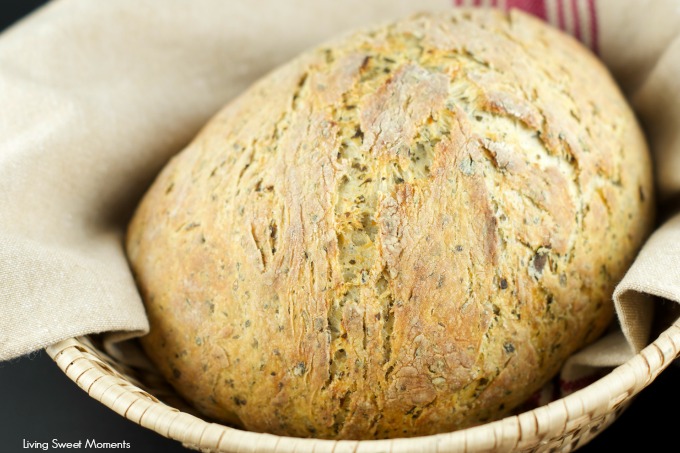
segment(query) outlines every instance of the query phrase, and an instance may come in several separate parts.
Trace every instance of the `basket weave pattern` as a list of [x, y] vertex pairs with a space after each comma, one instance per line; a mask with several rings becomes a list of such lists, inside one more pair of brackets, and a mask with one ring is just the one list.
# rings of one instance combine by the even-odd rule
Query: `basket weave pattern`
[[415, 438], [372, 441], [338, 441], [284, 437], [244, 431], [205, 421], [195, 414], [149, 366], [132, 366], [121, 363], [105, 353], [96, 342], [87, 337], [69, 339], [48, 347], [47, 352], [66, 374], [92, 397], [126, 418], [164, 436], [181, 442], [189, 448], [206, 452], [271, 453], [314, 452], [355, 453], [400, 452], [446, 453], [461, 452], [534, 452], [571, 451], [586, 443], [615, 420], [628, 405], [633, 397], [656, 378], [680, 354], [680, 320], [677, 320], [652, 343], [634, 357], [588, 387], [542, 407], [491, 423], [450, 433]]

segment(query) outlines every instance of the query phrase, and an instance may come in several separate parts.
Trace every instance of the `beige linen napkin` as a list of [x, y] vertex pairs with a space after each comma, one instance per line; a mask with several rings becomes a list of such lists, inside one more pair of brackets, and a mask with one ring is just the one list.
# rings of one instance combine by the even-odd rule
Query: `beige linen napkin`
[[[0, 36], [0, 360], [10, 359], [67, 338], [90, 333], [106, 333], [110, 342], [141, 335], [149, 327], [121, 246], [124, 228], [138, 199], [163, 164], [195, 135], [212, 114], [257, 78], [306, 48], [345, 30], [423, 10], [445, 10], [457, 5], [521, 7], [572, 33], [599, 52], [638, 111], [648, 133], [656, 163], [660, 202], [670, 206], [680, 195], [680, 103], [680, 1], [672, 0], [403, 0], [257, 0], [193, 0], [113, 0], [105, 2], [82, 0], [57, 0]], [[647, 344], [653, 310], [648, 294], [680, 302], [680, 219], [671, 217], [651, 238], [615, 293], [622, 331], [574, 357], [572, 366], [613, 366]]]

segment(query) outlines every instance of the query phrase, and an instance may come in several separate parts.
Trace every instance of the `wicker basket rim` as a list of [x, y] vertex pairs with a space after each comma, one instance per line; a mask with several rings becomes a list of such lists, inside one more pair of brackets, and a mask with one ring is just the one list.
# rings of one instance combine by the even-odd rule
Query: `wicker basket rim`
[[544, 406], [516, 415], [482, 425], [453, 432], [422, 437], [358, 441], [340, 441], [297, 438], [250, 432], [208, 422], [164, 404], [129, 381], [127, 377], [111, 369], [100, 356], [98, 350], [89, 346], [84, 338], [71, 338], [48, 347], [47, 352], [70, 379], [75, 382], [92, 397], [126, 418], [166, 437], [182, 442], [187, 447], [206, 452], [359, 452], [366, 453], [389, 452], [463, 452], [571, 451], [586, 443], [615, 420], [634, 396], [653, 381], [680, 353], [680, 318], [638, 354], [589, 386]]

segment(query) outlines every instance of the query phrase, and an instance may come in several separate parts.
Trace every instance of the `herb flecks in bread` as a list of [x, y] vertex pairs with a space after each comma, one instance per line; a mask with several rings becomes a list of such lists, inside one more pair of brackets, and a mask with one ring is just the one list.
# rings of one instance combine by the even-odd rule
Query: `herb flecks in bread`
[[653, 224], [650, 160], [636, 120], [603, 66], [573, 40], [525, 15], [460, 10], [437, 16], [423, 15], [349, 36], [305, 54], [261, 80], [222, 110], [187, 148], [167, 165], [143, 200], [131, 224], [126, 246], [151, 321], [151, 333], [142, 340], [150, 357], [179, 392], [209, 416], [250, 430], [297, 436], [360, 439], [414, 436], [448, 431], [488, 421], [507, 414], [553, 376], [571, 353], [599, 336], [612, 319], [611, 294]]

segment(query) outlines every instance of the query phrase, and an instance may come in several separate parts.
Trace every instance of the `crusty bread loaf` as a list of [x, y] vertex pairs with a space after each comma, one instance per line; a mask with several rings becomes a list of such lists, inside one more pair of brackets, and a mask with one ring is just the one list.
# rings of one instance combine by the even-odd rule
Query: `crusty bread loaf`
[[127, 249], [151, 322], [151, 332], [142, 342], [150, 357], [178, 391], [209, 417], [251, 430], [298, 436], [356, 439], [400, 437], [438, 433], [484, 422], [507, 414], [553, 376], [571, 353], [599, 336], [612, 320], [611, 294], [653, 224], [650, 158], [635, 118], [604, 67], [575, 41], [525, 14], [456, 10], [441, 16], [422, 15], [346, 37], [309, 52], [267, 76], [220, 112], [187, 148], [167, 165], [145, 196], [129, 228]]

